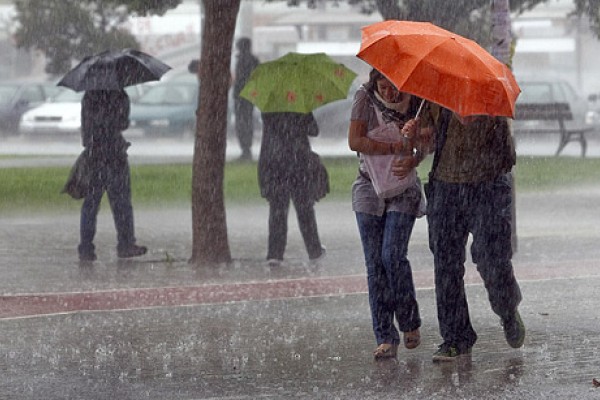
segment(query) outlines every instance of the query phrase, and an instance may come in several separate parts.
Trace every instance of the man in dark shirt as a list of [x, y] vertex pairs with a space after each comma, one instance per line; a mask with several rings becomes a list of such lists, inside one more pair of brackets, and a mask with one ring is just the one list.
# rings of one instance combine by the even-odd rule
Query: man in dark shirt
[[[518, 283], [515, 279], [512, 262], [512, 205], [511, 170], [516, 161], [515, 150], [507, 119], [503, 117], [479, 116], [462, 117], [433, 105], [429, 116], [436, 134], [434, 146], [435, 154], [426, 190], [427, 196], [427, 216], [429, 232], [429, 245], [434, 257], [435, 288], [439, 327], [443, 342], [433, 356], [433, 361], [451, 361], [462, 355], [468, 355], [477, 339], [477, 335], [471, 324], [464, 282], [466, 251], [468, 236], [472, 234], [471, 255], [487, 291], [492, 310], [500, 317], [507, 343], [514, 348], [522, 347], [525, 336], [525, 327], [518, 311], [522, 296]], [[414, 162], [409, 165], [397, 164], [393, 172], [398, 176], [402, 176], [407, 167], [414, 167]], [[408, 124], [406, 129], [415, 129], [416, 123]]]
[[236, 132], [242, 152], [240, 159], [245, 160], [252, 160], [251, 148], [253, 139], [253, 104], [240, 96], [240, 93], [246, 84], [251, 73], [258, 66], [259, 62], [258, 58], [251, 53], [251, 39], [243, 37], [236, 42], [236, 46], [238, 51], [234, 80], [233, 89], [235, 113], [235, 124]]

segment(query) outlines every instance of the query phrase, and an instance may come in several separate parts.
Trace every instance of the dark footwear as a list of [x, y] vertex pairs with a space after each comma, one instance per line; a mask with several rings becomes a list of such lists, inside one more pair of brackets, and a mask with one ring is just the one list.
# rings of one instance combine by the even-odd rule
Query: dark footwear
[[505, 337], [508, 344], [513, 348], [519, 348], [523, 345], [525, 337], [526, 330], [523, 322], [518, 311], [515, 311], [514, 315], [508, 319], [502, 321]]
[[252, 161], [252, 156], [251, 152], [243, 152], [238, 159], [240, 161]]
[[379, 359], [390, 358], [396, 357], [398, 345], [394, 344], [384, 343], [377, 347], [373, 353], [375, 360]]
[[82, 261], [96, 261], [97, 257], [95, 251], [95, 247], [93, 244], [89, 244], [85, 245], [80, 244], [78, 247], [79, 260]]
[[143, 246], [133, 245], [123, 249], [119, 248], [117, 252], [119, 258], [130, 258], [139, 256], [143, 255], [147, 253], [147, 247]]
[[87, 252], [79, 253], [79, 260], [82, 261], [96, 261], [97, 259], [95, 252], [91, 251], [93, 252]]
[[281, 259], [277, 259], [273, 258], [267, 260], [267, 265], [270, 267], [279, 267], [283, 264], [283, 260]]
[[456, 360], [458, 356], [471, 354], [471, 347], [464, 350], [459, 350], [458, 347], [449, 345], [444, 343], [439, 346], [437, 351], [433, 355], [433, 361], [452, 361]]
[[404, 332], [403, 336], [404, 346], [408, 349], [414, 349], [420, 345], [421, 339], [419, 330], [418, 328], [414, 330], [409, 332]]
[[325, 246], [321, 246], [321, 251], [320, 255], [316, 256], [317, 257], [310, 258], [310, 262], [313, 263], [317, 263], [323, 260], [326, 256], [326, 250]]

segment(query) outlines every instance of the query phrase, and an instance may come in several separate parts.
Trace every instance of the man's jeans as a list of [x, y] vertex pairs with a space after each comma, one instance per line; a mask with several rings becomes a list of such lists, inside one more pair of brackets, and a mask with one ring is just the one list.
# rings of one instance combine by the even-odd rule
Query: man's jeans
[[415, 221], [415, 216], [397, 212], [388, 212], [380, 216], [363, 213], [355, 213], [364, 251], [368, 282], [369, 300], [371, 311], [373, 328], [377, 344], [388, 343], [396, 344], [400, 342], [399, 333], [394, 324], [394, 314], [397, 321], [399, 330], [403, 332], [412, 331], [420, 327], [421, 323], [412, 275], [411, 265], [407, 257], [408, 244]]
[[80, 253], [90, 252], [94, 251], [93, 241], [95, 236], [97, 216], [104, 191], [107, 193], [117, 233], [118, 248], [126, 249], [135, 243], [133, 213], [131, 202], [130, 177], [129, 166], [126, 159], [107, 163], [96, 163], [90, 183], [90, 192], [84, 200], [81, 211], [80, 230], [80, 244], [79, 249]]
[[512, 316], [521, 300], [521, 292], [513, 273], [511, 237], [512, 209], [512, 195], [509, 175], [505, 174], [492, 181], [470, 184], [461, 184], [432, 181], [428, 183], [428, 203], [427, 216], [429, 227], [429, 244], [434, 257], [435, 282], [438, 320], [441, 335], [445, 343], [455, 346], [462, 350], [471, 347], [477, 341], [477, 336], [471, 324], [464, 284], [466, 248], [469, 233], [472, 234], [471, 256], [484, 282], [493, 311], [503, 319]]

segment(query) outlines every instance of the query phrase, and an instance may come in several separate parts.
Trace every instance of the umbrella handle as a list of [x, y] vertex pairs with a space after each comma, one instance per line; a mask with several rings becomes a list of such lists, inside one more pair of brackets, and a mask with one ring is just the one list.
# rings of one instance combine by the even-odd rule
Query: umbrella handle
[[421, 112], [425, 103], [425, 99], [422, 99], [422, 100], [415, 116], [415, 119], [419, 118]]

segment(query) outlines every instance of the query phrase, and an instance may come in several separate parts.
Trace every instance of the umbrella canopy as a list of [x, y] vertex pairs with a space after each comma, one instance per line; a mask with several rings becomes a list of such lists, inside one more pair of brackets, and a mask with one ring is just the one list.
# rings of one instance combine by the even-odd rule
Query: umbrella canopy
[[151, 56], [138, 50], [128, 49], [105, 51], [96, 55], [86, 57], [60, 80], [57, 85], [67, 87], [76, 91], [95, 90], [118, 90], [125, 87], [151, 81], [159, 80], [171, 67]]
[[390, 20], [376, 23], [363, 28], [361, 47], [357, 56], [367, 62], [386, 76], [398, 89], [439, 104], [462, 116], [477, 115], [485, 115], [513, 117], [515, 105], [520, 89], [510, 69], [473, 41], [429, 23], [406, 21], [394, 21]]
[[336, 62], [324, 53], [307, 54], [289, 53], [284, 56], [272, 61], [263, 63], [254, 69], [247, 83], [239, 94], [254, 104], [263, 112], [287, 112], [308, 113], [325, 104], [338, 100], [346, 98], [350, 86], [357, 74], [342, 64]]

